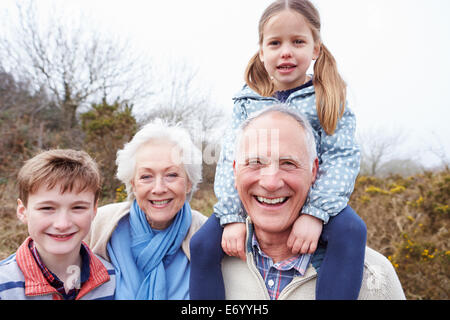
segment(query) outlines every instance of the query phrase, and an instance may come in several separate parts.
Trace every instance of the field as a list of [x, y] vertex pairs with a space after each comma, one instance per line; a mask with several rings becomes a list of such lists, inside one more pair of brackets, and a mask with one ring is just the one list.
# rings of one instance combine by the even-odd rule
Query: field
[[[415, 300], [422, 299], [450, 299], [450, 248], [449, 244], [450, 210], [450, 170], [434, 173], [430, 172], [406, 178], [395, 176], [383, 179], [361, 176], [357, 180], [350, 204], [366, 223], [368, 230], [368, 245], [388, 257], [398, 274], [407, 298]], [[4, 259], [13, 252], [26, 236], [26, 228], [19, 223], [15, 216], [15, 200], [14, 187], [9, 183], [2, 183], [0, 187], [0, 255], [0, 259]], [[202, 186], [191, 202], [192, 207], [207, 215], [211, 214], [215, 199], [211, 186]], [[118, 189], [116, 199], [123, 199], [123, 191]], [[104, 198], [102, 204], [112, 201]]]

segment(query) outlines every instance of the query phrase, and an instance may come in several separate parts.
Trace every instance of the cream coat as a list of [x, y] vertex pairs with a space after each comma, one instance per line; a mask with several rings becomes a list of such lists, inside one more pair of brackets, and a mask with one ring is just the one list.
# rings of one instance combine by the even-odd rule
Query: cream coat
[[[93, 252], [107, 260], [110, 261], [107, 251], [107, 244], [111, 238], [112, 234], [121, 218], [129, 214], [131, 203], [130, 201], [110, 204], [98, 208], [97, 214], [92, 223], [90, 232], [85, 240]], [[182, 250], [190, 261], [190, 256], [189, 243], [192, 236], [202, 225], [206, 221], [207, 217], [197, 211], [192, 210], [192, 223], [187, 235], [182, 243]]]
[[[223, 260], [222, 265], [222, 269], [227, 300], [266, 300], [270, 299], [264, 282], [255, 264], [253, 254], [251, 250], [250, 238], [253, 228], [247, 218], [247, 263], [237, 258], [226, 256]], [[366, 247], [365, 259], [363, 275], [363, 280], [358, 300], [406, 300], [401, 284], [392, 265], [384, 256], [370, 248]], [[279, 300], [314, 300], [317, 276], [315, 268], [310, 264], [303, 277], [296, 277], [285, 288], [280, 294]]]

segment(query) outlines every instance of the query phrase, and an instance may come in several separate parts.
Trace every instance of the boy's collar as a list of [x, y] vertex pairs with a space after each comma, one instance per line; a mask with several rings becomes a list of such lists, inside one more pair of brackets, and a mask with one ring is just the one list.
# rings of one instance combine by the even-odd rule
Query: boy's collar
[[[25, 295], [29, 296], [33, 296], [51, 294], [58, 294], [57, 290], [50, 285], [45, 278], [28, 247], [29, 243], [32, 239], [29, 236], [22, 244], [17, 251], [16, 256], [16, 261], [24, 276], [25, 282]], [[89, 257], [89, 276], [86, 282], [82, 284], [80, 292], [78, 294], [77, 299], [79, 299], [94, 288], [108, 281], [110, 278], [107, 270], [103, 264], [90, 250], [87, 245], [83, 243]]]
[[[47, 267], [40, 257], [39, 252], [38, 252], [33, 240], [28, 242], [28, 246], [36, 262], [45, 278], [50, 285], [55, 288], [58, 292], [64, 296], [67, 296], [64, 288], [64, 283], [49, 269]], [[78, 289], [89, 279], [90, 271], [90, 260], [89, 253], [85, 244], [81, 243], [80, 252], [82, 265], [80, 270], [78, 288], [74, 289]], [[69, 270], [74, 274], [76, 274], [76, 270]]]

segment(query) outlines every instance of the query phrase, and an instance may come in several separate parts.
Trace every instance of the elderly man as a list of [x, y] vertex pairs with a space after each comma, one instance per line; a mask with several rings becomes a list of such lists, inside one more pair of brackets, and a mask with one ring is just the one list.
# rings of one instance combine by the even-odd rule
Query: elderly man
[[[315, 155], [315, 141], [308, 122], [302, 117], [280, 106], [266, 109], [243, 124], [241, 133], [237, 143], [234, 167], [236, 187], [244, 207], [248, 214], [247, 223], [246, 262], [234, 257], [224, 257], [222, 268], [227, 299], [315, 299], [315, 291], [317, 274], [324, 248], [319, 248], [314, 255], [293, 255], [286, 244], [292, 227], [307, 197], [310, 187], [315, 181], [318, 165], [318, 161]], [[405, 299], [401, 284], [390, 262], [378, 252], [367, 247], [363, 279], [359, 299]]]

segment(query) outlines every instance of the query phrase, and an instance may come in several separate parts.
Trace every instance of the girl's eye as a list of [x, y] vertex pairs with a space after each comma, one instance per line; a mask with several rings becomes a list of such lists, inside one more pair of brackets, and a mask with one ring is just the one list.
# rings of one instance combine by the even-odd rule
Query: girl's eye
[[271, 41], [270, 43], [269, 41], [269, 46], [276, 46], [280, 44], [280, 42], [278, 41]]
[[41, 211], [49, 211], [53, 210], [53, 207], [42, 207], [38, 209]]
[[298, 39], [294, 41], [294, 44], [299, 45], [304, 43], [304, 41], [299, 39]]

